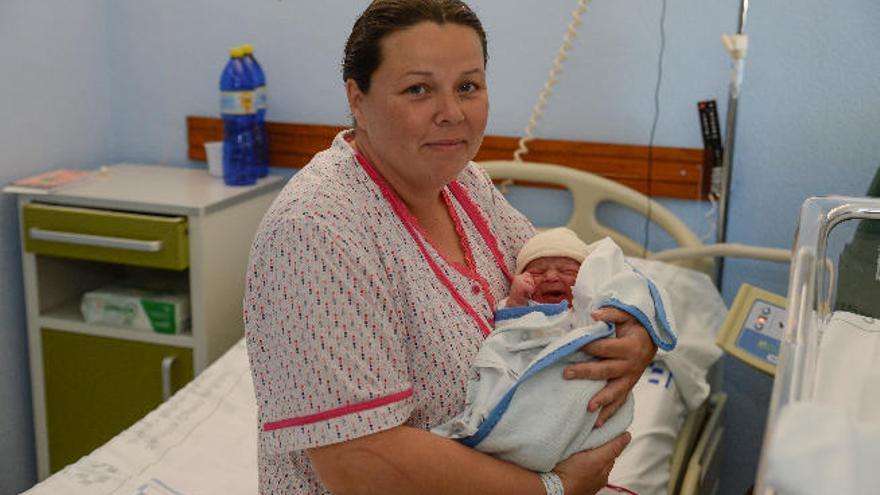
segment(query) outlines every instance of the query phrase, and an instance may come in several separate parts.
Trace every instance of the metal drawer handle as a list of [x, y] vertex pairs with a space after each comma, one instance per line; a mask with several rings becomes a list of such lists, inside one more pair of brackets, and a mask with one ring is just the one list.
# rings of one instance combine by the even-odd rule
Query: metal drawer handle
[[172, 393], [172, 376], [171, 378], [172, 367], [177, 358], [173, 356], [167, 356], [162, 359], [161, 366], [162, 388], [162, 401], [165, 402], [171, 397]]
[[99, 247], [119, 249], [142, 252], [157, 252], [161, 250], [163, 246], [163, 241], [159, 240], [150, 241], [76, 233], [49, 230], [33, 227], [28, 230], [31, 238], [39, 240], [64, 243]]

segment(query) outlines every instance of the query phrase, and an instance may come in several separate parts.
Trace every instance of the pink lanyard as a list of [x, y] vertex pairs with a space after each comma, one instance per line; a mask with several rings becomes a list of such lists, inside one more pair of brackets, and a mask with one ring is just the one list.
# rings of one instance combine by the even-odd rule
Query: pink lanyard
[[[356, 150], [356, 159], [367, 174], [379, 188], [383, 196], [395, 212], [414, 241], [431, 269], [459, 305], [477, 324], [484, 336], [491, 332], [491, 322], [482, 317], [464, 298], [430, 255], [419, 234], [426, 239], [440, 256], [451, 266], [461, 273], [479, 284], [490, 308], [494, 308], [494, 300], [487, 281], [477, 271], [469, 241], [459, 217], [446, 191], [442, 191], [443, 198], [461, 241], [466, 261], [467, 267], [463, 267], [445, 258], [422, 229], [402, 201], [364, 156]], [[496, 263], [509, 280], [513, 279], [505, 264], [496, 240], [481, 212], [470, 198], [465, 189], [456, 180], [447, 186], [467, 214], [494, 256]]]
[[494, 256], [497, 264], [504, 274], [508, 281], [512, 281], [513, 277], [506, 265], [497, 243], [497, 240], [489, 228], [488, 224], [477, 205], [472, 201], [465, 188], [457, 181], [453, 181], [447, 186], [451, 191], [467, 214]]

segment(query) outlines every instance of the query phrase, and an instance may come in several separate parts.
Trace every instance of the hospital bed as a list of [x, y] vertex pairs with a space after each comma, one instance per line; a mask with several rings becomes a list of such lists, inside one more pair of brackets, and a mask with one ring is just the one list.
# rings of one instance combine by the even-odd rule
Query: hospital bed
[[[643, 494], [710, 494], [717, 488], [717, 458], [723, 431], [721, 422], [726, 396], [713, 390], [713, 364], [721, 354], [713, 342], [727, 311], [709, 276], [711, 263], [699, 258], [719, 254], [703, 245], [687, 226], [661, 205], [624, 186], [592, 174], [555, 165], [505, 162], [482, 162], [492, 178], [558, 185], [571, 190], [574, 203], [569, 226], [588, 241], [610, 235], [628, 255], [647, 256], [648, 260], [632, 259], [637, 268], [649, 274], [673, 296], [673, 313], [678, 305], [679, 347], [672, 355], [659, 354], [636, 387], [636, 414], [631, 445], [616, 464], [610, 481]], [[256, 489], [256, 409], [244, 342], [240, 341], [167, 402], [104, 445], [34, 487], [28, 494], [138, 494], [188, 495], [200, 493], [254, 493]], [[671, 254], [644, 252], [637, 242], [600, 222], [595, 212], [602, 202], [615, 203], [643, 215], [650, 209], [651, 218], [680, 245]], [[748, 248], [730, 246], [727, 253], [770, 259], [785, 258], [782, 252], [749, 252]], [[678, 266], [652, 259], [674, 260]]]
[[802, 208], [790, 275], [787, 319], [768, 417], [755, 494], [878, 493], [880, 478], [876, 465], [880, 452], [880, 198], [817, 197], [808, 199]]
[[[685, 297], [684, 287], [676, 287], [676, 283], [697, 286], [711, 293], [716, 293], [709, 278], [713, 270], [712, 256], [727, 255], [781, 261], [787, 260], [787, 253], [730, 244], [722, 248], [705, 246], [688, 227], [665, 207], [632, 189], [597, 175], [553, 164], [510, 161], [483, 161], [482, 165], [493, 179], [502, 183], [546, 184], [563, 188], [571, 193], [572, 212], [567, 225], [588, 243], [607, 236], [612, 238], [628, 256], [664, 261], [681, 268], [677, 269], [657, 263], [637, 267], [649, 272], [652, 277], [666, 280], [669, 291], [676, 297]], [[717, 487], [718, 450], [723, 434], [721, 419], [727, 396], [721, 391], [707, 396], [688, 387], [674, 394], [658, 394], [648, 386], [651, 380], [647, 374], [635, 389], [637, 406], [632, 445], [616, 463], [610, 481], [616, 485], [640, 488], [639, 493], [697, 494], [713, 493]], [[641, 216], [648, 216], [673, 239], [678, 247], [658, 253], [648, 251], [637, 241], [600, 221], [598, 210], [603, 203], [620, 206]], [[703, 366], [691, 373], [701, 373], [707, 387], [716, 388], [720, 380], [712, 365], [721, 352], [710, 348], [727, 309], [715, 298], [707, 316], [705, 329], [693, 328], [694, 334], [683, 335], [679, 346]], [[696, 400], [684, 401], [681, 393], [689, 390]], [[651, 416], [648, 412], [652, 407], [663, 413]], [[651, 420], [641, 423], [649, 415]]]

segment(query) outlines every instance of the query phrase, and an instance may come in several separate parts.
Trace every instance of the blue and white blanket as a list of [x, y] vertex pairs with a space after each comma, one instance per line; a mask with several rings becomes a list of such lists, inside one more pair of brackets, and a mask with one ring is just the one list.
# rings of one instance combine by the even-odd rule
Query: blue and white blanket
[[562, 379], [562, 370], [572, 363], [589, 361], [596, 358], [579, 351], [585, 345], [598, 339], [615, 336], [613, 325], [593, 320], [589, 313], [603, 307], [619, 308], [635, 316], [647, 330], [659, 348], [667, 351], [674, 348], [677, 340], [672, 315], [667, 313], [666, 293], [626, 261], [620, 248], [607, 237], [593, 244], [593, 250], [582, 264], [574, 287], [571, 310], [567, 302], [503, 309], [496, 312], [496, 327], [484, 343], [474, 362], [478, 377], [469, 382], [464, 412], [431, 431], [531, 470], [545, 472], [574, 453], [601, 445], [626, 430], [633, 418], [633, 401], [631, 396], [621, 409], [600, 428], [593, 428], [599, 412], [587, 412], [588, 401], [606, 385], [604, 381]]

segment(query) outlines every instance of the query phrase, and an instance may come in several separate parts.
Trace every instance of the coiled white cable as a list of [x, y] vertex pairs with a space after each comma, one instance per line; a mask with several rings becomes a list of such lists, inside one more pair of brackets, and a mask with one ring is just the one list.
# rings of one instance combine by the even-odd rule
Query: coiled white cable
[[534, 132], [541, 117], [545, 106], [552, 92], [552, 88], [556, 83], [563, 64], [567, 58], [583, 16], [591, 0], [579, 0], [572, 14], [572, 18], [564, 36], [562, 44], [555, 58], [547, 79], [534, 107], [523, 136], [518, 143], [518, 148], [514, 153], [514, 161], [522, 161], [521, 155], [528, 153], [527, 142], [534, 139]]

